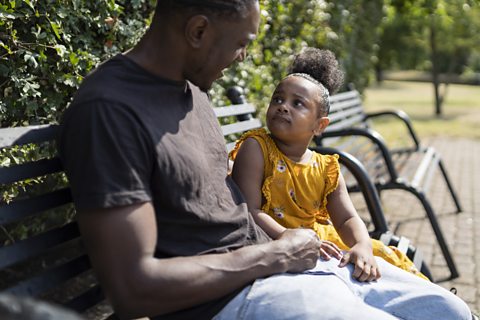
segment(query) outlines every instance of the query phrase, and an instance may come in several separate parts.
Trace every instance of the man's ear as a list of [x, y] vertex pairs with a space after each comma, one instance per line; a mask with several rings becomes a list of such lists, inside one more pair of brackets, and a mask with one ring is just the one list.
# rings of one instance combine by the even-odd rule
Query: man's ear
[[194, 48], [200, 48], [207, 35], [210, 25], [211, 27], [211, 22], [207, 16], [203, 15], [195, 15], [190, 17], [187, 22], [185, 26], [185, 33], [186, 41]]
[[327, 117], [321, 117], [317, 119], [316, 127], [313, 131], [313, 132], [315, 136], [319, 136], [325, 129], [328, 125], [330, 121], [331, 120]]

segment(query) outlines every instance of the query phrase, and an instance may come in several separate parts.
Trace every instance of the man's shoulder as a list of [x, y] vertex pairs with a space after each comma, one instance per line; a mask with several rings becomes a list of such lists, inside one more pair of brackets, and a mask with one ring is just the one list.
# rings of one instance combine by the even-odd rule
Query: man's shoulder
[[88, 75], [85, 78], [75, 96], [73, 101], [81, 101], [87, 98], [89, 99], [104, 98], [109, 95], [115, 97], [117, 92], [124, 90], [122, 83], [126, 81], [130, 82], [124, 75], [128, 73], [128, 66], [122, 55], [118, 55], [102, 63]]

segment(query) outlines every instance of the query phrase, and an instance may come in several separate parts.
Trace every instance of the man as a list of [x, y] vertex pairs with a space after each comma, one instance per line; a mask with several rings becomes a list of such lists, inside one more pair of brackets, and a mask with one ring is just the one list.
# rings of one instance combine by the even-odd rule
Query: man
[[[313, 268], [319, 256], [320, 240], [310, 230], [288, 230], [277, 241], [272, 241], [255, 225], [237, 188], [227, 176], [227, 156], [222, 135], [205, 92], [230, 64], [245, 59], [247, 45], [255, 38], [260, 20], [259, 3], [255, 0], [159, 0], [151, 27], [142, 39], [133, 49], [106, 62], [85, 80], [65, 115], [59, 139], [59, 148], [71, 185], [81, 231], [94, 268], [103, 287], [116, 312], [125, 319], [146, 316], [159, 319], [235, 319], [242, 315], [247, 318], [308, 318], [322, 310], [322, 318], [394, 319], [390, 314], [370, 306], [356, 296], [349, 282], [327, 270], [336, 266], [326, 263], [305, 275], [291, 275]], [[439, 309], [450, 314], [462, 312], [462, 304]], [[442, 292], [433, 294], [441, 300], [446, 295]], [[403, 306], [394, 303], [393, 312]], [[297, 301], [303, 294], [312, 296]], [[349, 269], [342, 268], [348, 279]]]

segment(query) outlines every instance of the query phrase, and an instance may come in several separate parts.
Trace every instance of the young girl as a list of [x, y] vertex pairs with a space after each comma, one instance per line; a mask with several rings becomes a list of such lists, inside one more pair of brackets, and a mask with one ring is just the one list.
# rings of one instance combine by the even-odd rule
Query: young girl
[[[328, 260], [332, 255], [340, 260], [340, 267], [352, 262], [355, 266], [353, 277], [360, 281], [370, 281], [378, 279], [380, 275], [374, 256], [378, 256], [399, 267], [426, 279], [408, 258], [395, 247], [387, 247], [380, 241], [371, 239], [363, 222], [358, 215], [349, 197], [343, 177], [339, 169], [338, 155], [322, 155], [308, 149], [314, 135], [320, 135], [329, 123], [329, 93], [336, 91], [344, 79], [334, 55], [330, 51], [306, 47], [294, 60], [291, 73], [280, 82], [274, 92], [266, 116], [266, 122], [269, 132], [263, 129], [259, 129], [248, 132], [240, 138], [230, 156], [234, 162], [232, 176], [246, 197], [248, 207], [256, 222], [271, 238], [276, 239], [288, 228], [312, 228], [322, 241], [321, 256]], [[340, 250], [348, 250], [342, 254]]]

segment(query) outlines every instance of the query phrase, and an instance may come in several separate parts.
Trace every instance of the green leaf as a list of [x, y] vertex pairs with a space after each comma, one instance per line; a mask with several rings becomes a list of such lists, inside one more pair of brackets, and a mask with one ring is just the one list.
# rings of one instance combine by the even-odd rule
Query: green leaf
[[78, 65], [79, 59], [77, 55], [73, 52], [72, 51], [69, 55], [69, 59], [73, 66], [74, 64], [74, 66]]
[[0, 41], [0, 47], [4, 48], [6, 50], [8, 54], [12, 54], [12, 52], [10, 48], [11, 47], [9, 47], [2, 41]]
[[61, 40], [60, 34], [61, 32], [61, 27], [56, 23], [49, 20], [50, 25], [56, 37], [60, 40]]
[[54, 46], [55, 49], [58, 55], [63, 58], [66, 52], [66, 47], [64, 45], [60, 45], [58, 44]]
[[36, 10], [35, 9], [33, 5], [30, 0], [24, 0], [24, 1], [32, 10]]

